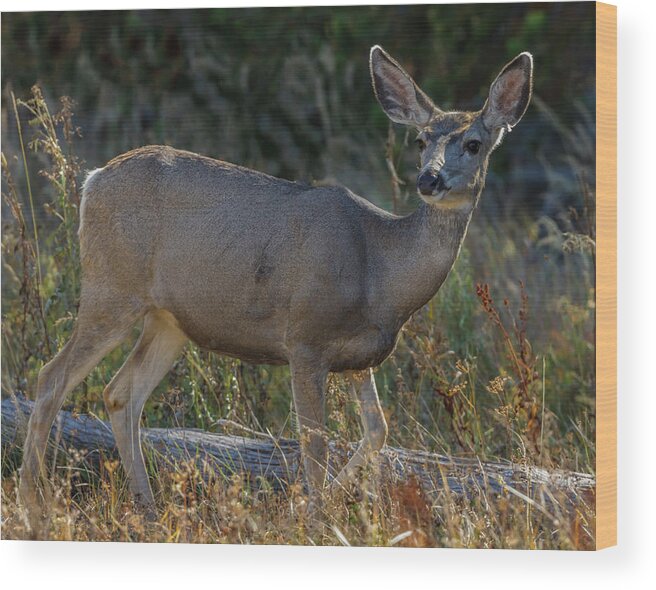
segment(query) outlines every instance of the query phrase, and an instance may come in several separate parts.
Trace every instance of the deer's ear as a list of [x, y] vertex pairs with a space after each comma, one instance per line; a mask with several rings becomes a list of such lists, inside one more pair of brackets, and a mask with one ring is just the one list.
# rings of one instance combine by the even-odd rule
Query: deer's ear
[[513, 127], [520, 121], [528, 106], [532, 94], [533, 59], [530, 53], [524, 52], [508, 63], [494, 81], [491, 86], [488, 98], [483, 110], [483, 120], [486, 126], [490, 129], [504, 128], [509, 129]]
[[376, 45], [370, 51], [370, 69], [374, 92], [383, 110], [391, 120], [397, 123], [413, 126], [420, 129], [426, 126], [437, 109], [432, 102], [398, 63], [387, 54], [380, 46]]

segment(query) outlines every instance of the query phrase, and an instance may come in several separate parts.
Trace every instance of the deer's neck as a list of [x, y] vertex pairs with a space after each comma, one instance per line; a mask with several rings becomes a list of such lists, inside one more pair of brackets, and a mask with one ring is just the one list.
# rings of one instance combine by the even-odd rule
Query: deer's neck
[[457, 208], [450, 208], [422, 203], [416, 211], [409, 215], [391, 222], [385, 246], [385, 258], [379, 284], [384, 291], [389, 312], [401, 322], [405, 322], [412, 314], [430, 300], [437, 292], [453, 266], [457, 257], [473, 212], [473, 207]]

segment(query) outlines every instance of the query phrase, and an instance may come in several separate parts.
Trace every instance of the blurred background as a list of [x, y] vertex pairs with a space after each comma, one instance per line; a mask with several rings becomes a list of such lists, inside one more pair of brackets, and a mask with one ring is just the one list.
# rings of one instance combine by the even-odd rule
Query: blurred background
[[[489, 85], [503, 65], [521, 51], [530, 51], [535, 57], [535, 99], [522, 125], [493, 160], [484, 205], [488, 214], [514, 215], [518, 210], [553, 215], [564, 205], [574, 204], [578, 190], [567, 155], [579, 159], [581, 165], [592, 168], [594, 117], [594, 6], [588, 3], [513, 4], [509, 5], [449, 5], [135, 11], [5, 14], [2, 26], [3, 81], [3, 146], [6, 151], [17, 148], [16, 129], [10, 114], [8, 95], [26, 96], [33, 84], [39, 83], [49, 104], [65, 94], [75, 100], [75, 121], [84, 130], [83, 157], [87, 168], [99, 167], [114, 155], [146, 143], [165, 143], [253, 167], [284, 178], [305, 180], [332, 179], [381, 204], [389, 206], [391, 192], [383, 154], [388, 122], [372, 95], [368, 69], [368, 49], [377, 42], [395, 56], [442, 109], [477, 110], [483, 106]], [[414, 153], [410, 152], [399, 172], [408, 180], [414, 173]], [[416, 204], [414, 193], [408, 200], [409, 209]]]
[[[534, 97], [524, 118], [493, 155], [486, 187], [457, 264], [437, 297], [414, 317], [403, 332], [396, 353], [376, 372], [393, 443], [448, 452], [528, 460], [594, 472], [594, 294], [595, 36], [594, 3], [553, 3], [70, 12], [2, 14], [3, 264], [3, 391], [33, 392], [37, 371], [66, 340], [73, 326], [79, 286], [76, 237], [78, 192], [85, 169], [94, 169], [121, 152], [149, 143], [169, 144], [294, 180], [340, 182], [385, 209], [403, 214], [415, 209], [416, 148], [403, 127], [391, 127], [372, 93], [368, 67], [369, 47], [378, 43], [396, 58], [442, 109], [479, 110], [484, 103], [490, 83], [506, 62], [522, 51], [531, 51], [535, 61]], [[189, 347], [146, 408], [147, 425], [185, 424], [210, 429], [218, 417], [231, 417], [256, 428], [291, 435], [294, 429], [287, 368], [254, 367]], [[128, 344], [98, 367], [68, 405], [103, 416], [102, 391], [128, 350]], [[355, 440], [360, 433], [341, 380], [335, 377], [329, 398], [331, 433]], [[394, 165], [403, 184], [394, 188], [387, 160]]]

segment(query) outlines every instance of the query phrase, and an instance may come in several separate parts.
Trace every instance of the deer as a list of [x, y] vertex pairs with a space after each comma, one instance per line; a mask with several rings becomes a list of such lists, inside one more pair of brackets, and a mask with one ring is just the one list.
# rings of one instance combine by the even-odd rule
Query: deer
[[[338, 490], [353, 481], [386, 444], [388, 430], [372, 371], [392, 353], [403, 325], [438, 292], [455, 262], [483, 190], [490, 155], [524, 115], [532, 95], [533, 57], [525, 51], [504, 66], [492, 83], [483, 108], [475, 112], [441, 110], [379, 44], [370, 49], [369, 68], [375, 96], [390, 121], [415, 129], [420, 168], [415, 182], [421, 204], [404, 217], [387, 212], [342, 186], [301, 184], [169, 146], [145, 146], [120, 155], [85, 178], [80, 209], [81, 294], [76, 322], [70, 339], [38, 375], [34, 408], [29, 420], [20, 475], [19, 496], [34, 523], [48, 498], [45, 454], [52, 424], [66, 397], [106, 355], [128, 338], [138, 321], [144, 325], [132, 351], [102, 394], [134, 502], [151, 515], [156, 509], [140, 443], [140, 421], [145, 403], [190, 340], [207, 350], [257, 364], [288, 365], [301, 448], [304, 479], [311, 493]], [[325, 430], [326, 381], [330, 372], [344, 374], [360, 414], [363, 438], [343, 468], [333, 478], [328, 470]]]

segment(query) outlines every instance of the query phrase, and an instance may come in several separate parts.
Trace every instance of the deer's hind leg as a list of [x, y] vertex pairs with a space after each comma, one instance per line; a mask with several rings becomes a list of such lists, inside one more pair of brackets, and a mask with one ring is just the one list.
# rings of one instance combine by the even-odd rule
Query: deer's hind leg
[[117, 445], [133, 496], [137, 504], [144, 508], [149, 516], [154, 516], [154, 499], [147, 474], [140, 442], [140, 420], [145, 402], [168, 371], [187, 341], [187, 337], [178, 327], [172, 315], [165, 311], [157, 310], [148, 313], [144, 319], [144, 325], [140, 338], [131, 353], [105, 390], [104, 397]]
[[40, 370], [37, 383], [35, 405], [29, 421], [20, 474], [19, 496], [26, 510], [34, 535], [40, 528], [43, 509], [47, 505], [49, 490], [46, 482], [45, 455], [51, 427], [66, 397], [91, 371], [100, 361], [129, 335], [131, 328], [142, 313], [134, 303], [112, 293], [95, 293], [91, 296], [83, 291], [77, 322], [70, 339], [57, 355]]

